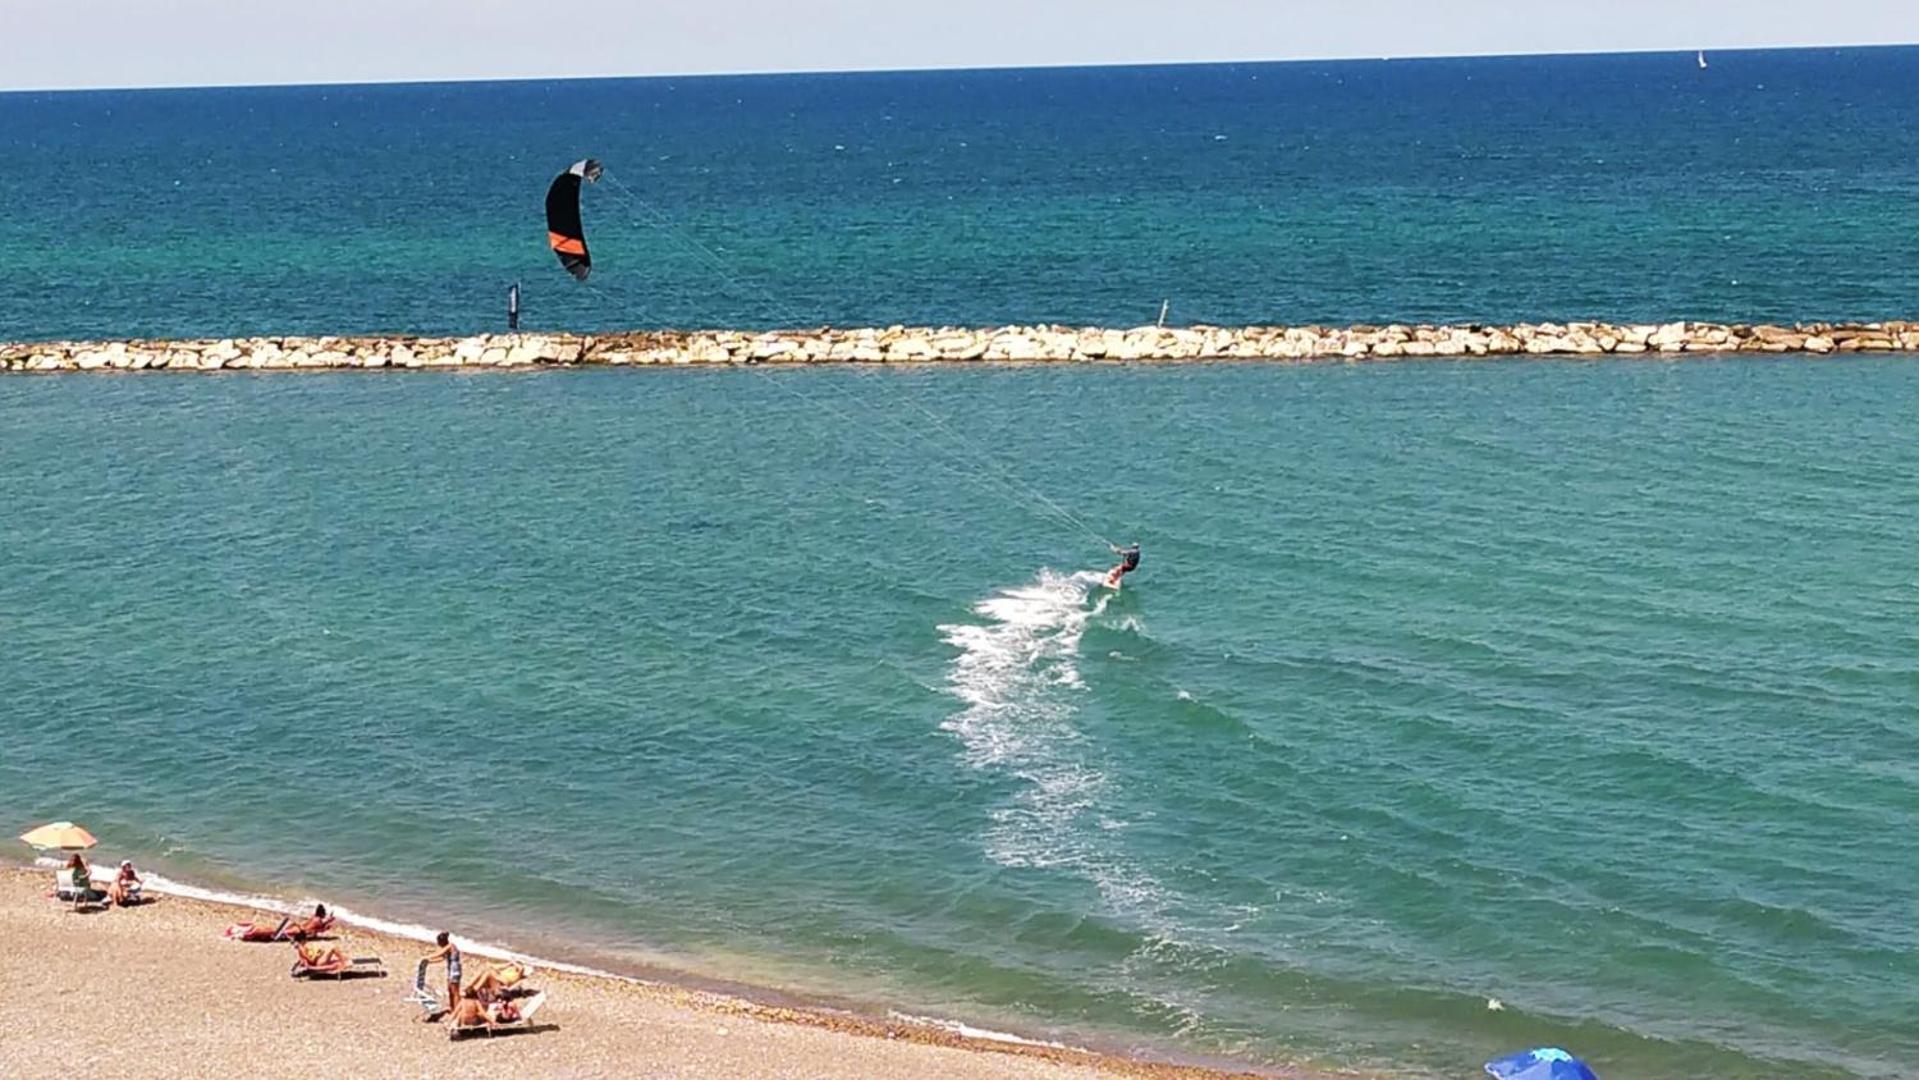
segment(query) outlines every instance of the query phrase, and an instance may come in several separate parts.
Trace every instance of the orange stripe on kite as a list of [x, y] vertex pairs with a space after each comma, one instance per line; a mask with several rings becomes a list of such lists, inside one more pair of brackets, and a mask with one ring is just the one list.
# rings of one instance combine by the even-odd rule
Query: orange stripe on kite
[[583, 256], [587, 255], [583, 239], [570, 237], [557, 232], [549, 232], [549, 244], [556, 253]]

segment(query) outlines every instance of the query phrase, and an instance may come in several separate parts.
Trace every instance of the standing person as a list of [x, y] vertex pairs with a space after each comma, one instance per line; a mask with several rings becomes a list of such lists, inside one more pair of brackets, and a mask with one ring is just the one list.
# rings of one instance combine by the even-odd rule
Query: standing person
[[1108, 572], [1104, 582], [1106, 587], [1118, 590], [1123, 577], [1137, 569], [1140, 563], [1141, 553], [1139, 542], [1135, 541], [1129, 547], [1123, 548], [1112, 546], [1112, 551], [1121, 557], [1122, 561]]
[[444, 960], [447, 967], [448, 1009], [453, 1010], [458, 1007], [461, 997], [462, 965], [460, 949], [452, 942], [449, 932], [441, 931], [435, 939], [438, 948], [424, 960], [425, 964]]

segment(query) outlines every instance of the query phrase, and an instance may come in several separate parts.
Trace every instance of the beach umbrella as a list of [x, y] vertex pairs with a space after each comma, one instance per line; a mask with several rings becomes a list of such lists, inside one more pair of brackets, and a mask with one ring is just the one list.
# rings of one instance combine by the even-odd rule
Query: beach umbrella
[[36, 849], [82, 850], [96, 846], [97, 840], [84, 828], [67, 820], [43, 825], [23, 834], [18, 838]]
[[1486, 1062], [1485, 1071], [1499, 1080], [1598, 1080], [1597, 1074], [1587, 1065], [1564, 1050], [1554, 1047], [1545, 1047], [1522, 1052]]

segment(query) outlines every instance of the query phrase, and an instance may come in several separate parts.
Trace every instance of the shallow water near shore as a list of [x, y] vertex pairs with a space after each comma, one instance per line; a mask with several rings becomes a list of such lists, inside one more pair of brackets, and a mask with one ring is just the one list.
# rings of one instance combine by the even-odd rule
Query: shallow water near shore
[[[1052, 1038], [1259, 1062], [1311, 1059], [1455, 1076], [1502, 1049], [1557, 1041], [1621, 1076], [1897, 1075], [1919, 1050], [1907, 1013], [1917, 968], [1910, 836], [1919, 821], [1919, 507], [1912, 501], [1919, 365], [1861, 360], [851, 370], [552, 372], [524, 375], [0, 380], [0, 542], [13, 555], [0, 584], [0, 819], [76, 816], [120, 849], [187, 879], [338, 897], [368, 911], [612, 967], [648, 963]], [[1146, 540], [1145, 567], [1117, 596], [1090, 587], [1106, 552], [984, 474], [975, 453], [891, 426], [905, 395], [1103, 532]]]

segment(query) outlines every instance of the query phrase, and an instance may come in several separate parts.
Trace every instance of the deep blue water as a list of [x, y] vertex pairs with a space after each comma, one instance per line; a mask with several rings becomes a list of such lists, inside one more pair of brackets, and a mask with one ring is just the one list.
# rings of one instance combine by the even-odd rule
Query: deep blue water
[[[529, 324], [574, 329], [658, 324], [1144, 322], [1170, 297], [1175, 321], [1873, 318], [1909, 313], [1919, 282], [1913, 248], [1919, 173], [1919, 48], [1718, 52], [1703, 71], [1685, 54], [1000, 71], [26, 94], [0, 94], [0, 339], [239, 332], [470, 331], [498, 326], [506, 284], [524, 282]], [[540, 201], [550, 176], [586, 154], [601, 158], [619, 184], [588, 190], [586, 220], [599, 267], [594, 285], [576, 287], [545, 251]]]

